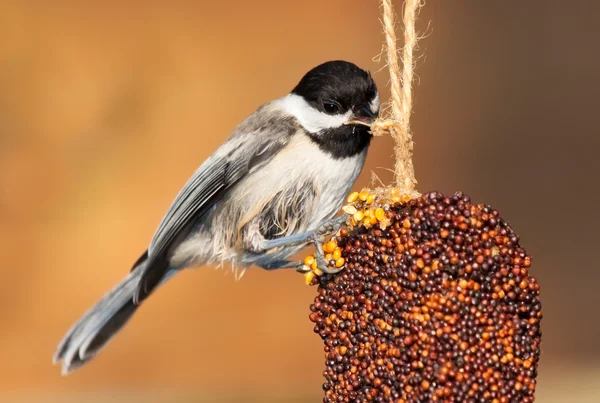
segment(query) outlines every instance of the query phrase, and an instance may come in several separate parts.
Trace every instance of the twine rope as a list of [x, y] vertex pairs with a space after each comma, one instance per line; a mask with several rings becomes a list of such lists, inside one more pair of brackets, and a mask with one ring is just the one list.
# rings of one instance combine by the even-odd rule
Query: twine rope
[[416, 16], [421, 5], [421, 0], [405, 0], [403, 20], [404, 28], [404, 46], [402, 52], [402, 71], [399, 66], [399, 59], [395, 29], [395, 14], [391, 0], [381, 0], [383, 15], [382, 22], [386, 40], [386, 56], [390, 79], [391, 101], [391, 112], [385, 117], [380, 118], [373, 126], [373, 134], [380, 135], [388, 133], [394, 138], [396, 163], [395, 162], [394, 179], [397, 186], [406, 193], [414, 193], [417, 182], [415, 176], [412, 155], [414, 146], [410, 129], [410, 118], [412, 106], [412, 85], [414, 70], [413, 51], [418, 40], [415, 28]]

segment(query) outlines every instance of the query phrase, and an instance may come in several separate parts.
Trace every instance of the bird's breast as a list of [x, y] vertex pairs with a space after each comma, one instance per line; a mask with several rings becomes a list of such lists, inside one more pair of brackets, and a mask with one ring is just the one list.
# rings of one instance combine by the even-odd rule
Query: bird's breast
[[[263, 167], [254, 172], [245, 179], [236, 193], [242, 198], [247, 212], [244, 222], [265, 213], [272, 213], [272, 208], [264, 208], [275, 203], [275, 213], [288, 215], [291, 210], [302, 219], [282, 229], [287, 234], [310, 230], [317, 227], [320, 222], [336, 214], [364, 165], [366, 151], [347, 158], [335, 159], [325, 152], [306, 135], [300, 132], [295, 135], [288, 145]], [[275, 217], [281, 219], [287, 217]]]

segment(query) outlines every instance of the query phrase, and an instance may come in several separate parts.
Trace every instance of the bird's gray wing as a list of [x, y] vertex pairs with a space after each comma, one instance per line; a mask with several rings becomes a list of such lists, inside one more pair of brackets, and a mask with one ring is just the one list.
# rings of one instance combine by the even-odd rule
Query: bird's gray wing
[[[148, 263], [138, 285], [135, 298], [137, 304], [149, 295], [158, 284], [169, 269], [168, 254], [174, 242], [182, 237], [192, 224], [225, 196], [230, 189], [251, 171], [264, 165], [286, 145], [298, 129], [294, 120], [283, 116], [277, 116], [278, 111], [263, 114], [261, 118], [252, 115], [241, 124], [232, 135], [192, 176], [184, 186], [174, 201], [161, 222], [150, 244], [148, 251]], [[272, 119], [277, 119], [275, 126]]]

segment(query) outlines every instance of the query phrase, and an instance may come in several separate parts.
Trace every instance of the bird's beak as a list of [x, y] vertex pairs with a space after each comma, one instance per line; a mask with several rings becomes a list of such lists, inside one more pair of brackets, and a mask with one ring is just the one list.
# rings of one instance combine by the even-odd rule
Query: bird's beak
[[362, 125], [366, 126], [370, 128], [377, 117], [373, 113], [369, 108], [370, 107], [365, 106], [360, 108], [353, 111], [353, 114], [349, 120], [344, 125]]

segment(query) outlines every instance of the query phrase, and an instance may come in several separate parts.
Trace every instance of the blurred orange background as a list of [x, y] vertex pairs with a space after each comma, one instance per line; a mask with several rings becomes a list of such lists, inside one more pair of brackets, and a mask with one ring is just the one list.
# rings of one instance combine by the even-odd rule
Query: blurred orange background
[[[383, 41], [377, 1], [315, 1], [189, 2], [184, 3], [87, 1], [83, 3], [4, 2], [0, 4], [0, 247], [2, 285], [0, 296], [0, 402], [115, 401], [320, 401], [324, 360], [320, 341], [307, 317], [315, 293], [296, 272], [249, 270], [239, 283], [228, 273], [209, 268], [184, 273], [154, 294], [120, 335], [89, 365], [66, 378], [50, 363], [56, 345], [71, 325], [126, 273], [145, 247], [172, 199], [196, 167], [216, 149], [238, 122], [262, 103], [287, 93], [308, 69], [329, 59], [346, 59], [372, 71], [386, 100], [388, 76], [383, 64], [374, 63]], [[598, 247], [600, 218], [598, 105], [600, 61], [599, 2], [581, 1], [456, 1], [428, 0], [417, 24], [426, 37], [420, 42], [412, 126], [415, 136], [415, 164], [420, 190], [462, 191], [501, 210], [534, 258], [533, 273], [540, 279], [545, 315], [538, 402], [597, 402], [600, 395], [600, 325], [598, 318], [600, 270], [592, 252]], [[391, 138], [376, 138], [356, 189], [369, 184], [372, 171], [389, 183], [393, 166]]]

